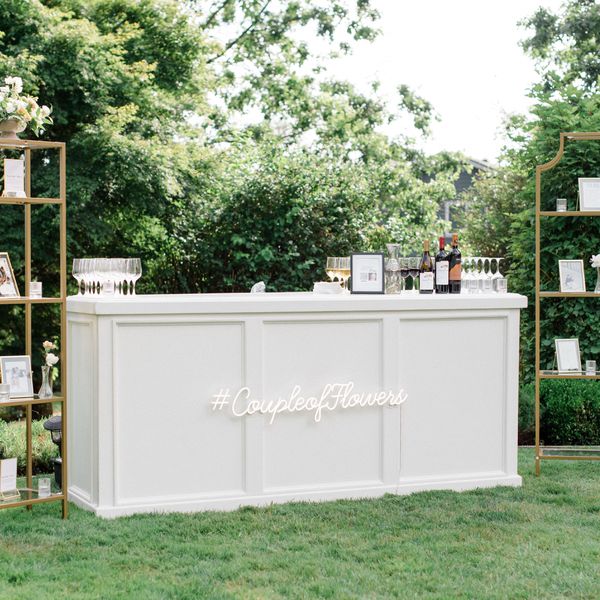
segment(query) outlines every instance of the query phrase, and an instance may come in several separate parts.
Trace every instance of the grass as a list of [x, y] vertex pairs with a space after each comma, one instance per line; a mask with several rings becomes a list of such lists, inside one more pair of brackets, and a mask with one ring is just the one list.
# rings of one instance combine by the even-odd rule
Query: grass
[[377, 500], [279, 505], [263, 509], [247, 508], [229, 513], [201, 513], [189, 515], [145, 515], [105, 521], [73, 507], [69, 521], [61, 521], [59, 503], [36, 507], [32, 514], [23, 509], [0, 510], [0, 598], [137, 599], [262, 598], [536, 598], [600, 598], [600, 463], [545, 462], [541, 478], [534, 478], [532, 450], [519, 451], [524, 485], [522, 489], [500, 488], [460, 493], [430, 492], [401, 497], [389, 495]]

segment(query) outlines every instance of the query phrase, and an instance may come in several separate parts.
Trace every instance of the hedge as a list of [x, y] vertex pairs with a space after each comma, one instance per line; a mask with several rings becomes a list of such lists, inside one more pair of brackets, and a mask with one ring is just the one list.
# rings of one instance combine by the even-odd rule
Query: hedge
[[[542, 443], [546, 445], [600, 445], [600, 386], [597, 381], [574, 380], [558, 380], [554, 381], [544, 380], [541, 384], [541, 426], [540, 435]], [[521, 386], [519, 413], [519, 443], [533, 443], [535, 430], [534, 413], [534, 383]]]

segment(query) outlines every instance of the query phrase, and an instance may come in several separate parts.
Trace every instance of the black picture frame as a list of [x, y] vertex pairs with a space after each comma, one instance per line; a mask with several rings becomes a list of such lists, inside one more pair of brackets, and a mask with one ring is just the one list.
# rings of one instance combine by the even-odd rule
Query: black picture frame
[[[385, 293], [384, 253], [373, 252], [371, 253], [351, 253], [351, 267], [350, 290], [351, 294], [360, 294], [381, 295]], [[372, 267], [375, 268], [375, 279], [370, 281]], [[365, 264], [361, 270], [360, 266], [361, 259], [364, 263], [368, 263], [368, 268]], [[367, 281], [364, 280], [365, 270], [367, 268]]]

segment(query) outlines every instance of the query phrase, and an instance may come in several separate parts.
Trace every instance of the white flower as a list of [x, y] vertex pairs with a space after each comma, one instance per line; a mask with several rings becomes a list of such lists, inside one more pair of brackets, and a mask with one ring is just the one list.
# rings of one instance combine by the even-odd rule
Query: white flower
[[56, 349], [56, 347], [54, 343], [50, 341], [44, 341], [43, 344], [43, 348], [47, 351]]
[[51, 113], [51, 109], [47, 106], [46, 105], [42, 105], [41, 109], [41, 113], [43, 117], [47, 117]]
[[23, 83], [21, 78], [19, 77], [6, 77], [5, 79], [5, 83], [9, 85], [9, 86], [12, 85], [16, 93], [21, 93], [23, 89]]
[[4, 93], [8, 93], [9, 91], [9, 87], [7, 86], [0, 86], [0, 92]]
[[48, 366], [52, 366], [56, 365], [59, 361], [59, 357], [52, 353], [48, 353], [46, 356], [46, 365]]
[[9, 101], [6, 105], [6, 112], [8, 113], [12, 113], [16, 112], [17, 108], [17, 106], [15, 102], [13, 101]]
[[592, 255], [590, 262], [593, 268], [600, 268], [600, 254], [596, 255]]

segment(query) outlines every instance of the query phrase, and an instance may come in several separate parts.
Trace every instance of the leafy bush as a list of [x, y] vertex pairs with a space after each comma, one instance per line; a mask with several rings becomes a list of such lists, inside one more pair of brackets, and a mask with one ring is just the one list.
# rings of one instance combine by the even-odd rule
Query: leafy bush
[[600, 445], [600, 394], [595, 381], [570, 380], [562, 380], [550, 381], [546, 380], [541, 382], [541, 441], [547, 445]]
[[[18, 458], [18, 473], [24, 476], [26, 467], [26, 425], [24, 421], [8, 423], [0, 420], [0, 458]], [[32, 421], [32, 448], [34, 473], [48, 473], [53, 471], [52, 459], [58, 456], [58, 447], [52, 442], [50, 433], [43, 428], [44, 420]]]

